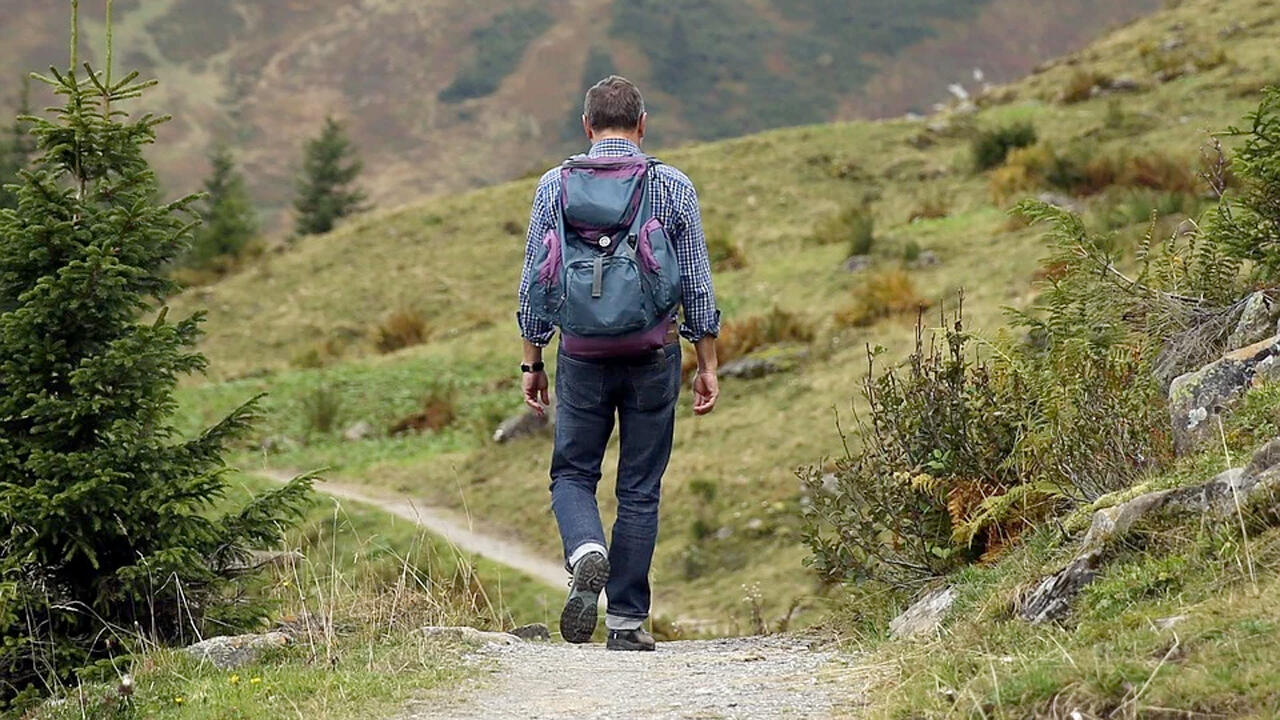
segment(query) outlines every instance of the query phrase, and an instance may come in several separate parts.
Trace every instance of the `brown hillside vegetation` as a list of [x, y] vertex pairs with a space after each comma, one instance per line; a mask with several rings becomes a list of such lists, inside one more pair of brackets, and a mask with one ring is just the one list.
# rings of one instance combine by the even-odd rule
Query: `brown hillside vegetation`
[[[1103, 29], [1153, 9], [1157, 0], [1079, 0], [1069, 12], [1046, 0], [975, 0], [897, 4], [891, 18], [883, 18], [856, 2], [758, 0], [748, 3], [680, 0], [681, 12], [610, 0], [503, 0], [484, 4], [459, 0], [317, 0], [262, 3], [243, 0], [123, 0], [116, 3], [117, 61], [163, 81], [145, 102], [176, 117], [163, 131], [153, 157], [165, 183], [175, 192], [195, 189], [209, 144], [218, 139], [236, 147], [258, 201], [276, 210], [287, 205], [302, 140], [316, 134], [326, 114], [344, 117], [368, 164], [366, 182], [376, 203], [387, 206], [431, 192], [452, 191], [509, 179], [576, 146], [575, 110], [588, 77], [618, 69], [641, 80], [662, 120], [653, 126], [658, 144], [732, 136], [773, 127], [923, 109], [946, 94], [947, 83], [967, 80], [972, 66], [984, 67], [992, 80], [1011, 80], [1046, 58], [1077, 48]], [[7, 103], [21, 73], [63, 62], [66, 4], [33, 0], [0, 0], [0, 102]], [[101, 2], [85, 2], [85, 13], [99, 16], [83, 44], [85, 58], [101, 47]], [[673, 32], [686, 39], [689, 47], [667, 47]], [[678, 31], [666, 25], [677, 15], [686, 26]], [[653, 21], [637, 27], [629, 11]], [[771, 105], [780, 92], [796, 97]]]

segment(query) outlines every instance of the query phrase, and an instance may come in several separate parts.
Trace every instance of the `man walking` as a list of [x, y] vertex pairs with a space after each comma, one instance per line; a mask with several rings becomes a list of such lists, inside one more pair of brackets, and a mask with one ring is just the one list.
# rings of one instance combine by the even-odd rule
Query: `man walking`
[[[648, 123], [641, 94], [630, 81], [613, 75], [587, 91], [582, 122], [592, 149], [543, 175], [534, 196], [519, 297], [519, 324], [523, 340], [523, 391], [525, 402], [539, 414], [550, 401], [542, 353], [557, 327], [560, 331], [556, 379], [556, 429], [551, 471], [551, 499], [572, 581], [560, 622], [561, 635], [571, 643], [587, 643], [595, 632], [600, 591], [607, 590], [607, 647], [612, 650], [654, 650], [654, 638], [642, 627], [650, 612], [649, 571], [657, 535], [661, 479], [670, 456], [682, 368], [675, 310], [682, 305], [685, 314], [678, 333], [694, 344], [699, 365], [693, 383], [695, 415], [713, 411], [719, 395], [715, 346], [719, 323], [697, 195], [686, 175], [643, 154], [640, 149]], [[620, 453], [617, 471], [617, 516], [608, 545], [596, 503], [602, 460], [617, 419]]]

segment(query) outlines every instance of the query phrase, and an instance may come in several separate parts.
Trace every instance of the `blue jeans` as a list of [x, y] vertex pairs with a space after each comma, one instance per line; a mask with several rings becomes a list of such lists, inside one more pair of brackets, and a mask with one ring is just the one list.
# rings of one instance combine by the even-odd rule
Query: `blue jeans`
[[552, 506], [560, 531], [567, 561], [577, 549], [590, 544], [605, 546], [605, 536], [595, 496], [603, 459], [617, 417], [620, 446], [616, 489], [618, 508], [608, 552], [611, 570], [607, 585], [608, 619], [644, 620], [649, 614], [651, 597], [649, 574], [657, 533], [661, 480], [671, 454], [676, 406], [681, 383], [681, 351], [678, 342], [643, 357], [585, 361], [559, 352], [555, 382], [557, 398], [554, 450], [550, 474]]

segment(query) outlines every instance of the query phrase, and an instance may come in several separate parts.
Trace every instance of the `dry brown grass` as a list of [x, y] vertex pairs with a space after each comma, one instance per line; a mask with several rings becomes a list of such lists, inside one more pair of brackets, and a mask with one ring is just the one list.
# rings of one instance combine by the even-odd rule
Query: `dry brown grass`
[[837, 312], [835, 316], [837, 323], [846, 327], [865, 327], [885, 318], [899, 315], [916, 313], [920, 310], [929, 307], [931, 303], [918, 294], [910, 274], [903, 270], [894, 268], [875, 272], [868, 275], [862, 284], [855, 288], [853, 302], [847, 307]]
[[425, 396], [420, 410], [394, 423], [389, 429], [390, 434], [395, 435], [428, 431], [435, 432], [445, 429], [454, 423], [458, 414], [458, 409], [455, 394], [452, 390], [434, 389]]
[[426, 342], [429, 335], [427, 323], [421, 312], [411, 308], [402, 308], [390, 314], [374, 332], [374, 344], [381, 353], [389, 353]]
[[[794, 343], [807, 344], [812, 342], [816, 333], [811, 321], [806, 317], [775, 307], [767, 314], [748, 317], [738, 321], [729, 321], [724, 323], [716, 343], [718, 360], [722, 365], [766, 346], [783, 343]], [[686, 376], [696, 368], [696, 355], [687, 352], [683, 361], [683, 369]]]

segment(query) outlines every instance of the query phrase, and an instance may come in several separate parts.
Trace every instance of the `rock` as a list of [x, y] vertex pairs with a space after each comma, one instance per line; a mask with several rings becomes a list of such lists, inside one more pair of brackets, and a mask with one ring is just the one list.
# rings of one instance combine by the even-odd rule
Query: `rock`
[[932, 267], [940, 264], [941, 260], [935, 252], [930, 250], [926, 250], [921, 252], [916, 258], [908, 263], [908, 267], [912, 269], [920, 269]]
[[1082, 554], [1062, 570], [1044, 579], [1021, 599], [1018, 615], [1033, 623], [1062, 619], [1069, 613], [1071, 601], [1082, 589], [1096, 578], [1107, 542], [1125, 536], [1139, 521], [1158, 514], [1188, 513], [1203, 516], [1231, 517], [1238, 505], [1245, 506], [1257, 497], [1271, 496], [1270, 502], [1275, 503], [1274, 493], [1280, 486], [1280, 437], [1266, 444], [1255, 453], [1246, 467], [1227, 470], [1202, 485], [1147, 493], [1113, 507], [1097, 511], [1082, 544]]
[[547, 641], [551, 639], [549, 628], [545, 624], [539, 623], [535, 623], [515, 628], [508, 632], [516, 637], [526, 641]]
[[343, 431], [342, 437], [345, 441], [352, 442], [358, 442], [370, 438], [374, 433], [374, 427], [366, 421], [362, 420], [353, 424]]
[[522, 642], [521, 638], [509, 633], [499, 632], [482, 631], [469, 627], [452, 627], [428, 626], [420, 629], [421, 633], [427, 637], [450, 640], [472, 645], [513, 645]]
[[1100, 87], [1103, 92], [1118, 93], [1127, 93], [1140, 91], [1144, 88], [1139, 81], [1134, 78], [1124, 76], [1104, 80]]
[[300, 446], [297, 442], [286, 436], [281, 435], [277, 436], [268, 436], [263, 438], [259, 443], [259, 449], [263, 452], [269, 454], [277, 454], [295, 450]]
[[1238, 322], [1228, 341], [1228, 347], [1240, 348], [1254, 344], [1268, 338], [1277, 332], [1277, 321], [1280, 321], [1280, 304], [1263, 292], [1255, 292], [1246, 299]]
[[766, 359], [750, 357], [744, 357], [727, 363], [719, 368], [719, 376], [723, 378], [744, 379], [756, 379], [783, 371], [780, 367], [771, 361]]
[[1063, 619], [1069, 614], [1071, 602], [1079, 592], [1096, 578], [1098, 569], [1101, 564], [1102, 556], [1101, 551], [1093, 551], [1079, 557], [1062, 570], [1044, 579], [1033, 589], [1024, 595], [1019, 604], [1018, 614], [1024, 619], [1034, 624]]
[[1255, 452], [1244, 469], [1244, 476], [1251, 478], [1259, 477], [1265, 472], [1280, 465], [1280, 437], [1272, 440]]
[[1231, 353], [1197, 371], [1185, 374], [1173, 380], [1169, 392], [1170, 411], [1175, 448], [1179, 454], [1186, 454], [1217, 436], [1218, 430], [1215, 419], [1230, 410], [1244, 393], [1252, 387], [1280, 376], [1280, 363], [1276, 360], [1280, 352], [1280, 336], [1275, 336]]
[[502, 422], [494, 432], [493, 440], [499, 444], [503, 444], [519, 438], [542, 434], [549, 434], [554, 426], [554, 401], [551, 406], [547, 407], [543, 415], [539, 415], [530, 410], [526, 409]]
[[1073, 198], [1063, 194], [1051, 192], [1044, 192], [1036, 197], [1040, 202], [1077, 214], [1081, 213], [1084, 209], [1080, 202]]
[[266, 650], [286, 647], [294, 642], [290, 636], [280, 631], [263, 634], [250, 634], [235, 636], [226, 636], [211, 638], [185, 648], [184, 652], [200, 660], [207, 660], [220, 670], [236, 668], [254, 662]]
[[853, 273], [861, 272], [869, 268], [873, 262], [871, 256], [867, 255], [856, 255], [847, 259], [842, 266], [846, 272]]
[[890, 623], [890, 632], [895, 639], [902, 639], [935, 634], [956, 600], [954, 587], [946, 587], [928, 593]]

